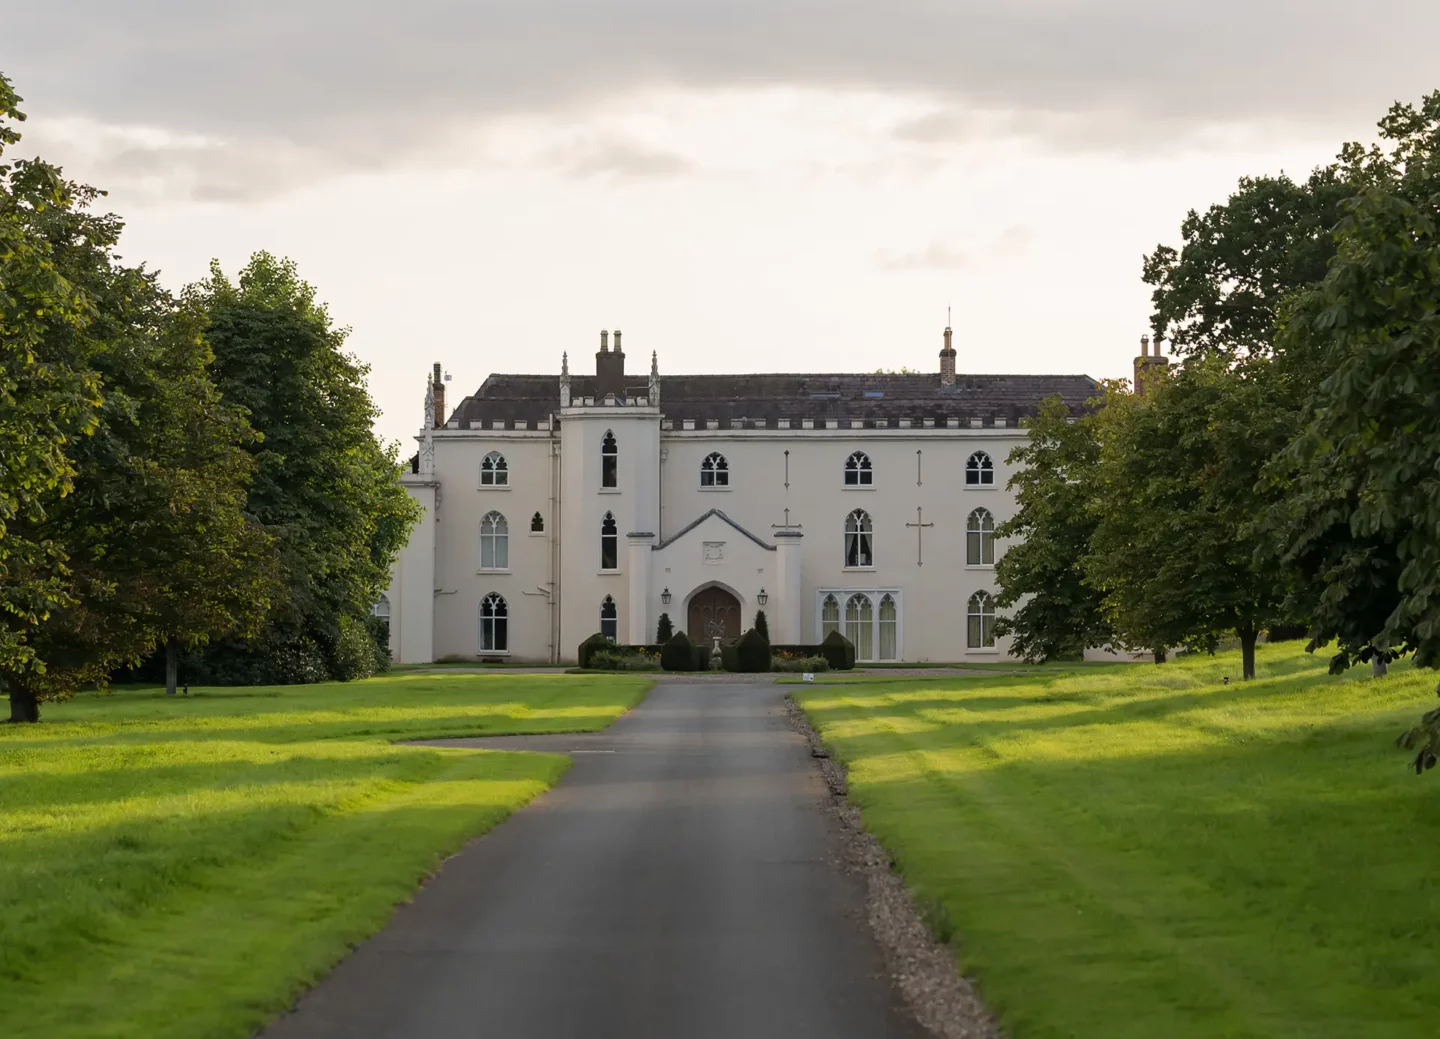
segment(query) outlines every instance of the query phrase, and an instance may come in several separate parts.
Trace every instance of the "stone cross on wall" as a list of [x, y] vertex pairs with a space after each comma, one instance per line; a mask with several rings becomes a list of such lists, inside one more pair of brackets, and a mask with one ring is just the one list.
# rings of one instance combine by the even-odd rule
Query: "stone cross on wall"
[[906, 523], [906, 528], [917, 528], [917, 566], [923, 566], [923, 529], [936, 526], [933, 522], [924, 522], [922, 507], [917, 506], [917, 521], [913, 523]]

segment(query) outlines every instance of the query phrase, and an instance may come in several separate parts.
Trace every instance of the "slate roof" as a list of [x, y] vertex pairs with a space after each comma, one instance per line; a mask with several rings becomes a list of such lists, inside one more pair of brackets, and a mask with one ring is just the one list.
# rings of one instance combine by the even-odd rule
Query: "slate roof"
[[[1085, 375], [958, 375], [953, 386], [942, 386], [938, 373], [905, 375], [821, 374], [661, 375], [661, 413], [677, 430], [688, 419], [704, 430], [713, 421], [718, 429], [781, 428], [781, 420], [823, 420], [827, 428], [895, 428], [903, 417], [919, 428], [927, 418], [937, 427], [970, 426], [977, 417], [983, 426], [992, 426], [999, 417], [1008, 426], [1018, 425], [1021, 418], [1034, 414], [1042, 400], [1057, 393], [1075, 411], [1099, 391], [1096, 381]], [[477, 392], [461, 401], [449, 418], [461, 428], [546, 428], [548, 417], [559, 409], [559, 376], [491, 374]], [[594, 376], [571, 376], [572, 400], [594, 395]], [[636, 397], [646, 395], [646, 380], [627, 375], [627, 393]]]

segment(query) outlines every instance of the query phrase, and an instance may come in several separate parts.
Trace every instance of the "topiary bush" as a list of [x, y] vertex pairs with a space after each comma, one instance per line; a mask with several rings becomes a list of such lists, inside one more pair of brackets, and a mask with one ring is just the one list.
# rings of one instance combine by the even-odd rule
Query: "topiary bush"
[[824, 639], [821, 644], [821, 653], [827, 661], [831, 670], [846, 670], [853, 669], [855, 662], [855, 649], [853, 643], [837, 630], [833, 630]]
[[770, 641], [767, 619], [764, 610], [758, 610], [755, 617], [755, 621], [753, 627], [765, 640], [768, 644]]
[[674, 633], [673, 624], [667, 613], [663, 613], [658, 617], [656, 636], [656, 643], [662, 645], [670, 640]]
[[589, 668], [592, 655], [599, 651], [612, 649], [614, 644], [608, 637], [600, 633], [595, 633], [580, 643], [577, 652], [577, 663], [580, 668]]
[[660, 661], [664, 671], [692, 671], [697, 669], [697, 648], [691, 642], [685, 632], [681, 631], [674, 634], [662, 647]]
[[736, 662], [738, 671], [746, 673], [756, 673], [770, 671], [771, 655], [769, 642], [757, 629], [753, 628], [744, 633], [736, 645]]
[[721, 646], [721, 669], [728, 672], [735, 673], [740, 671], [738, 659], [738, 642]]

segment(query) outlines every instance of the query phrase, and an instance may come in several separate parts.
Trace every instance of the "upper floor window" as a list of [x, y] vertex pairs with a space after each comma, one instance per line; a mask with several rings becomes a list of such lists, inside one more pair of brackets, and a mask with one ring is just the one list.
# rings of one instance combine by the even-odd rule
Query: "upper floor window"
[[849, 486], [868, 486], [872, 484], [872, 470], [871, 461], [868, 455], [860, 450], [850, 455], [846, 461], [844, 471], [844, 485]]
[[602, 475], [601, 486], [605, 488], [614, 488], [618, 486], [618, 446], [617, 441], [612, 431], [607, 430], [602, 441], [601, 455]]
[[601, 543], [601, 562], [600, 569], [605, 570], [613, 570], [618, 569], [618, 528], [617, 523], [612, 513], [607, 512], [602, 520]]
[[544, 533], [545, 525], [544, 519], [541, 513], [537, 511], [532, 517], [529, 530], [533, 533]]
[[994, 622], [995, 618], [994, 598], [987, 592], [980, 590], [971, 596], [968, 602], [967, 619], [967, 648], [992, 648], [995, 644]]
[[844, 547], [844, 566], [852, 568], [873, 566], [872, 522], [867, 512], [858, 508], [847, 516], [845, 524]]
[[729, 471], [727, 461], [723, 455], [714, 451], [703, 460], [700, 473], [700, 487], [728, 487]]
[[490, 593], [481, 601], [480, 618], [480, 651], [485, 652], [508, 652], [508, 606], [505, 599], [497, 593]]
[[988, 566], [994, 564], [994, 533], [995, 527], [993, 515], [985, 508], [977, 508], [969, 516], [967, 522], [967, 564], [972, 566], [983, 565]]
[[507, 463], [503, 455], [497, 451], [490, 451], [481, 462], [480, 475], [480, 486], [508, 486], [508, 468]]
[[492, 511], [482, 518], [480, 530], [480, 569], [508, 569], [508, 524], [504, 516], [497, 511]]
[[970, 456], [966, 464], [965, 477], [965, 486], [994, 486], [994, 464], [989, 455], [982, 451], [978, 451]]
[[600, 612], [600, 633], [612, 641], [618, 641], [618, 613], [615, 601], [612, 596], [607, 595], [602, 602]]

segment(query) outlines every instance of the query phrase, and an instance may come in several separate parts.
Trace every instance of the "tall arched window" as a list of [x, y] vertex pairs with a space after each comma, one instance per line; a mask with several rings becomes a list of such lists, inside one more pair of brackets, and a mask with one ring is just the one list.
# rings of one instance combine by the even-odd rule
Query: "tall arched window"
[[490, 451], [481, 462], [480, 477], [480, 486], [508, 486], [508, 467], [504, 456], [497, 451]]
[[480, 651], [485, 652], [508, 652], [508, 607], [505, 599], [497, 593], [491, 593], [482, 600], [480, 610]]
[[849, 486], [868, 486], [872, 484], [872, 470], [871, 461], [868, 455], [862, 451], [856, 451], [846, 459], [844, 471], [844, 485]]
[[827, 594], [822, 602], [821, 629], [821, 636], [822, 640], [832, 632], [840, 629], [840, 616], [838, 600], [833, 594]]
[[538, 510], [534, 514], [531, 521], [530, 527], [531, 533], [543, 533], [545, 528], [544, 518]]
[[874, 659], [874, 646], [873, 603], [867, 595], [857, 593], [850, 596], [845, 606], [845, 635], [855, 647], [856, 658], [866, 660]]
[[967, 648], [991, 648], [995, 645], [994, 624], [994, 598], [986, 591], [978, 591], [971, 596], [968, 603], [967, 618]]
[[844, 566], [851, 568], [873, 566], [872, 524], [868, 513], [858, 508], [846, 517], [844, 541]]
[[969, 516], [967, 522], [967, 565], [976, 566], [983, 565], [988, 566], [994, 564], [994, 531], [995, 527], [993, 515], [985, 508], [977, 508]]
[[618, 486], [618, 443], [612, 431], [607, 430], [602, 441], [601, 459], [602, 469], [602, 481], [601, 486], [605, 488], [614, 488]]
[[977, 451], [969, 457], [966, 465], [965, 476], [965, 486], [994, 486], [994, 468], [993, 463], [989, 455], [982, 451]]
[[508, 524], [504, 516], [497, 511], [492, 511], [482, 518], [480, 530], [480, 569], [508, 569]]
[[607, 512], [602, 520], [601, 541], [601, 561], [600, 570], [613, 570], [618, 569], [618, 529], [616, 521], [612, 513]]
[[391, 606], [387, 596], [382, 593], [377, 601], [372, 605], [371, 614], [376, 617], [381, 619], [388, 620], [391, 615]]
[[728, 463], [724, 456], [718, 452], [713, 452], [703, 460], [700, 473], [700, 487], [727, 487], [729, 475]]
[[893, 660], [897, 658], [897, 637], [898, 631], [896, 602], [893, 596], [887, 593], [881, 597], [878, 614], [878, 649], [877, 660]]
[[602, 602], [600, 612], [600, 633], [614, 642], [618, 640], [618, 611], [613, 597], [607, 595]]

